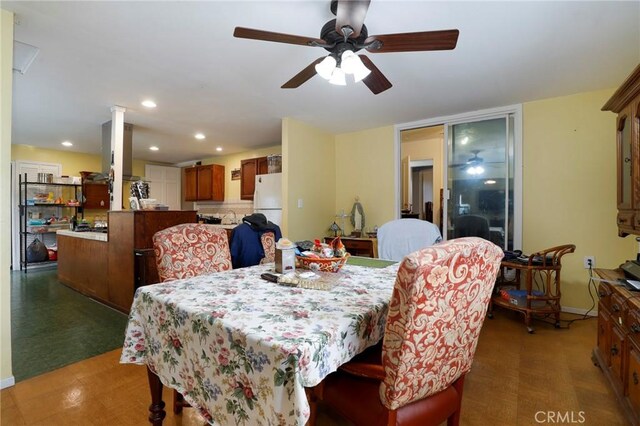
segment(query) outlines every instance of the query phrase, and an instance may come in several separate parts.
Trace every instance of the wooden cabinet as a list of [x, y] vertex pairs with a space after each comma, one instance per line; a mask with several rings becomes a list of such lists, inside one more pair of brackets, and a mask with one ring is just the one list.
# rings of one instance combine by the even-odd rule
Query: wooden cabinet
[[225, 169], [223, 165], [212, 164], [211, 165], [197, 166], [186, 168], [184, 173], [185, 181], [185, 190], [184, 197], [185, 201], [224, 201], [224, 175]]
[[267, 156], [257, 158], [242, 160], [240, 168], [240, 181], [241, 191], [240, 198], [243, 200], [253, 200], [255, 189], [255, 179], [256, 175], [264, 174], [268, 174], [268, 165]]
[[[377, 242], [377, 238], [365, 238], [345, 237], [341, 237], [341, 240], [349, 254], [354, 256], [358, 256], [376, 258], [378, 257]], [[333, 237], [325, 237], [323, 242], [329, 243], [335, 238]]]
[[[640, 426], [640, 349], [640, 302], [636, 293], [632, 293], [622, 286], [612, 285], [606, 282], [600, 282], [598, 292], [600, 299], [598, 306], [598, 328], [597, 345], [593, 351], [592, 358], [595, 364], [600, 367], [614, 392], [630, 424]], [[622, 270], [610, 270], [596, 269], [595, 273], [603, 279], [614, 282], [623, 276]]]
[[84, 199], [83, 207], [86, 209], [101, 209], [110, 210], [110, 195], [108, 189], [108, 185], [105, 183], [92, 183], [84, 182], [82, 185], [82, 192]]
[[617, 205], [618, 211], [617, 220], [619, 236], [625, 236], [631, 234], [640, 234], [640, 64], [601, 109], [618, 113], [616, 129], [617, 186]]

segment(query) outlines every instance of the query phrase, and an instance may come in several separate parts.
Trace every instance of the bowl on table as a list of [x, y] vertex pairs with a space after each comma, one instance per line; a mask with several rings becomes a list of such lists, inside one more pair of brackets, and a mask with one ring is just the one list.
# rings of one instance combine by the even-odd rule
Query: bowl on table
[[338, 257], [326, 258], [317, 258], [300, 256], [296, 256], [298, 262], [301, 268], [308, 269], [315, 271], [330, 272], [338, 272], [346, 262], [350, 254], [345, 255], [347, 256], [336, 258]]

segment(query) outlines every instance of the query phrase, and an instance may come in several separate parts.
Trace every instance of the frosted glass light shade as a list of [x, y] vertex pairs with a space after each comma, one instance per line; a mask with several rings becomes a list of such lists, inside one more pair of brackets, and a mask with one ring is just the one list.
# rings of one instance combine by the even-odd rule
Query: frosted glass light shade
[[345, 86], [346, 84], [346, 79], [344, 71], [340, 68], [335, 68], [329, 81], [330, 84]]
[[369, 75], [371, 71], [363, 64], [359, 56], [352, 51], [348, 50], [343, 53], [341, 59], [341, 68], [345, 74], [350, 74], [354, 76], [355, 82], [358, 82], [365, 78]]
[[336, 68], [336, 60], [331, 56], [327, 56], [323, 61], [316, 65], [315, 64], [315, 69], [318, 75], [327, 80], [331, 78], [333, 73]]

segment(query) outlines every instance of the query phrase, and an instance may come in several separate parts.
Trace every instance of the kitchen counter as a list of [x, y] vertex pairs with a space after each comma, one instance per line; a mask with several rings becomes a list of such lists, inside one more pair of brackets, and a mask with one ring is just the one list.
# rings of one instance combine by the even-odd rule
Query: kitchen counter
[[58, 236], [66, 236], [91, 240], [106, 242], [108, 241], [108, 234], [100, 232], [89, 232], [91, 231], [84, 232], [80, 232], [69, 230], [58, 230], [57, 233]]

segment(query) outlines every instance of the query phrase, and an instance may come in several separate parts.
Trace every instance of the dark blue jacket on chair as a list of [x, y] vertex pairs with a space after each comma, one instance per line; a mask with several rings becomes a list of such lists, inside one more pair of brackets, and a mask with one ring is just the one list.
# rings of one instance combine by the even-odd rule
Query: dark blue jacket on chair
[[280, 228], [276, 225], [269, 222], [271, 229], [256, 229], [259, 227], [251, 226], [246, 222], [234, 228], [231, 241], [231, 254], [233, 269], [251, 266], [258, 265], [265, 254], [261, 239], [262, 234], [266, 232], [274, 232], [276, 243], [282, 236]]

